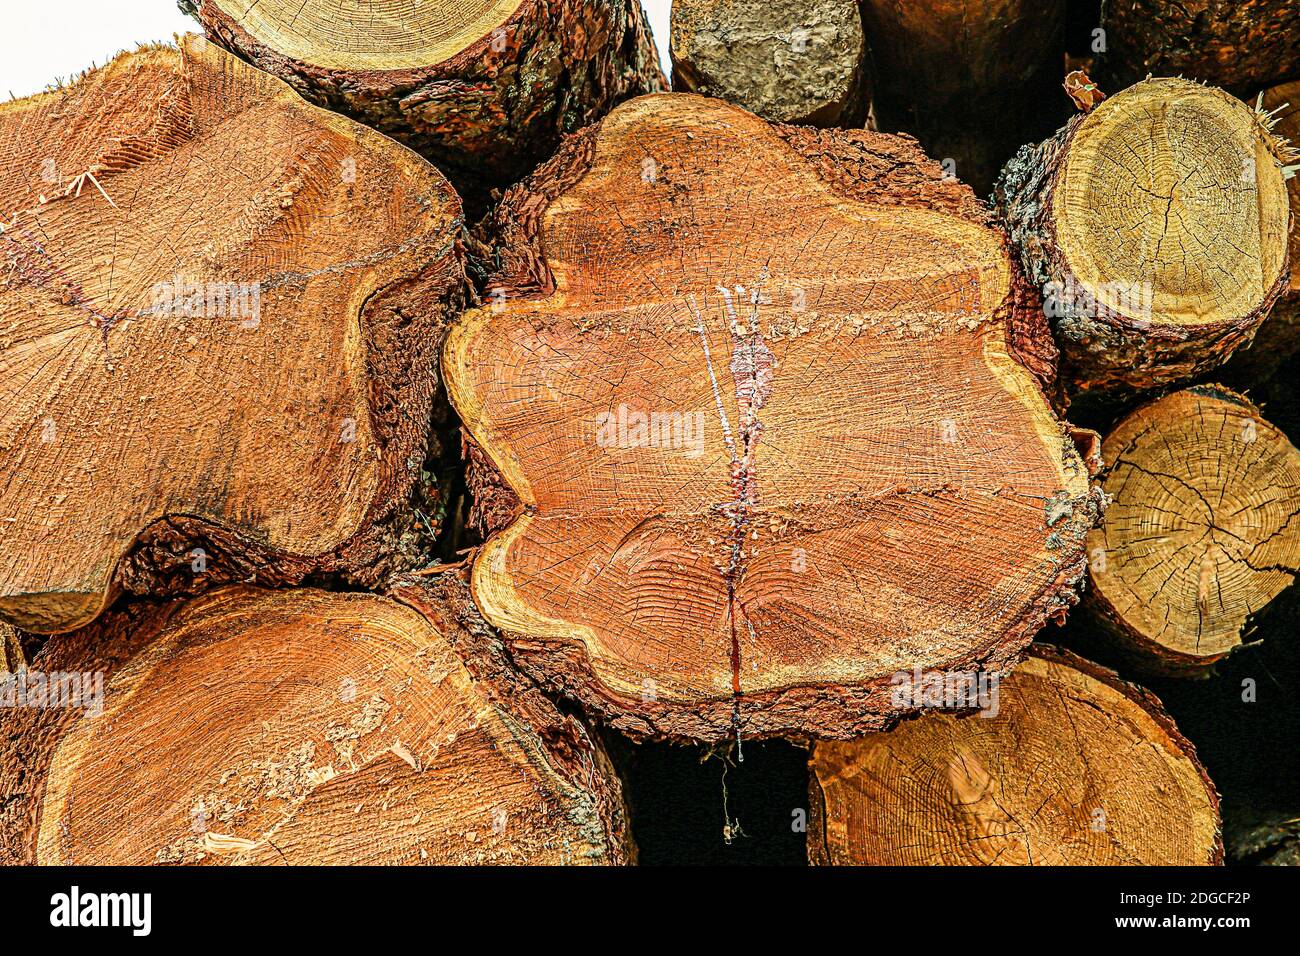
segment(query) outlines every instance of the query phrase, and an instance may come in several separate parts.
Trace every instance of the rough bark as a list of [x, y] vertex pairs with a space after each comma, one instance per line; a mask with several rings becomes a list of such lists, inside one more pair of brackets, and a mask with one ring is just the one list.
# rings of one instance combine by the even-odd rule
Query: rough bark
[[1283, 155], [1291, 175], [1287, 182], [1290, 209], [1289, 254], [1289, 277], [1279, 297], [1263, 322], [1250, 346], [1240, 349], [1224, 367], [1222, 378], [1228, 385], [1246, 389], [1272, 376], [1283, 363], [1300, 353], [1300, 177], [1294, 164], [1300, 162], [1300, 80], [1266, 89], [1260, 97], [1250, 98], [1248, 102], [1259, 102], [1261, 109], [1272, 116], [1274, 136], [1286, 142]]
[[1293, 812], [1258, 811], [1248, 806], [1242, 808], [1235, 818], [1225, 819], [1225, 834], [1228, 862], [1237, 865], [1283, 866], [1300, 866], [1300, 816]]
[[1065, 48], [1065, 0], [865, 0], [862, 6], [875, 72], [873, 108], [879, 130], [914, 134], [931, 157], [953, 161], [948, 170], [983, 195], [988, 193], [999, 170], [1023, 143], [1043, 138], [1066, 117], [1070, 103], [1062, 88]]
[[1105, 88], [1119, 90], [1150, 75], [1184, 77], [1214, 84], [1240, 96], [1300, 76], [1300, 0], [1103, 0], [1102, 21], [1107, 47], [1100, 59], [1100, 77]]
[[290, 83], [307, 98], [361, 120], [415, 148], [447, 173], [474, 213], [483, 206], [490, 189], [515, 182], [553, 152], [561, 136], [591, 123], [624, 98], [664, 89], [666, 83], [638, 0], [487, 0], [470, 6], [450, 0], [431, 0], [378, 17], [365, 0], [210, 0], [198, 0], [196, 15], [211, 38]]
[[814, 865], [1217, 865], [1223, 861], [1218, 795], [1195, 753], [1153, 695], [1068, 652], [1037, 644], [1028, 660], [1001, 679], [995, 715], [927, 714], [890, 732], [847, 742], [819, 741], [811, 755], [809, 854]]
[[471, 609], [464, 584], [452, 578], [429, 584], [406, 580], [391, 599], [370, 594], [224, 588], [195, 599], [111, 613], [83, 630], [52, 638], [33, 665], [46, 676], [102, 672], [102, 715], [84, 706], [11, 706], [0, 712], [0, 859], [7, 863], [74, 864], [593, 864], [630, 861], [620, 790], [601, 749], [574, 718], [564, 716], [502, 663], [500, 644]]
[[220, 581], [286, 582], [316, 571], [338, 572], [366, 585], [420, 558], [415, 514], [407, 502], [429, 451], [437, 349], [448, 318], [461, 305], [460, 206], [450, 185], [432, 166], [384, 136], [303, 102], [290, 88], [195, 36], [182, 44], [127, 54], [65, 89], [0, 106], [0, 472], [0, 617], [41, 633], [69, 630], [97, 616], [120, 588], [152, 594], [190, 592]]
[[1216, 386], [1199, 386], [1171, 394], [1130, 413], [1103, 442], [1103, 488], [1112, 499], [1102, 526], [1088, 534], [1090, 579], [1088, 603], [1138, 671], [1172, 676], [1206, 676], [1209, 667], [1249, 639], [1248, 623], [1275, 597], [1294, 582], [1300, 558], [1300, 453], [1246, 398]]
[[501, 272], [489, 280], [491, 306], [468, 313], [447, 339], [443, 374], [475, 448], [471, 486], [493, 491], [484, 518], [506, 520], [474, 561], [474, 595], [487, 618], [503, 630], [519, 665], [629, 734], [710, 740], [785, 733], [847, 736], [883, 726], [899, 715], [886, 688], [893, 672], [912, 667], [1011, 663], [1046, 619], [1064, 613], [1083, 570], [1082, 540], [1099, 502], [1071, 433], [1048, 408], [1037, 374], [1050, 378], [1054, 353], [1044, 324], [984, 208], [904, 137], [772, 125], [721, 101], [675, 93], [632, 100], [565, 145], [555, 159], [506, 195], [493, 220]]
[[1039, 145], [1024, 147], [1002, 172], [994, 197], [1029, 279], [1039, 288], [1062, 354], [1062, 377], [1072, 391], [1140, 390], [1171, 384], [1215, 368], [1252, 336], [1287, 281], [1288, 204], [1282, 166], [1286, 151], [1254, 110], [1224, 92], [1177, 78], [1144, 81], [1108, 98]]
[[672, 6], [671, 47], [674, 89], [725, 99], [768, 120], [825, 127], [863, 128], [870, 104], [869, 58], [858, 5], [840, 0], [823, 0], [817, 3], [759, 0], [678, 0]]
[[0, 673], [15, 672], [26, 668], [27, 664], [19, 630], [7, 623], [0, 621]]

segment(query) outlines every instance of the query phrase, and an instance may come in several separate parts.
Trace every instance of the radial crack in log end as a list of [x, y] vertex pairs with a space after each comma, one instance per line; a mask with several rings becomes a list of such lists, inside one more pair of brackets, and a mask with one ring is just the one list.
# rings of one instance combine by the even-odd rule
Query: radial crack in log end
[[409, 151], [362, 126], [304, 103], [290, 88], [194, 36], [177, 49], [163, 46], [125, 55], [68, 88], [0, 106], [0, 469], [0, 616], [30, 630], [50, 632], [81, 626], [101, 611], [119, 582], [140, 591], [185, 591], [215, 580], [285, 581], [315, 570], [338, 570], [368, 584], [402, 561], [405, 503], [425, 457], [437, 377], [433, 365], [447, 318], [460, 308], [464, 277], [455, 243], [460, 227], [460, 204], [442, 175]]
[[830, 127], [862, 128], [869, 109], [869, 57], [857, 5], [836, 0], [777, 2], [770, 0], [676, 0], [671, 9], [671, 45], [674, 89], [722, 98], [772, 121]]
[[32, 666], [46, 678], [47, 698], [0, 711], [0, 857], [6, 862], [93, 865], [178, 864], [349, 864], [620, 863], [630, 859], [619, 787], [602, 753], [576, 721], [561, 715], [538, 692], [491, 665], [488, 629], [465, 621], [466, 585], [446, 582], [428, 587], [407, 583], [399, 600], [368, 594], [262, 590], [239, 586], [133, 613], [113, 612], [83, 630], [52, 638]]
[[890, 731], [847, 742], [816, 742], [810, 761], [809, 859], [816, 865], [1200, 865], [1222, 863], [1218, 796], [1194, 751], [1153, 696], [1100, 667], [1068, 653], [1037, 643], [1028, 659], [996, 684], [995, 706], [976, 715], [930, 713]]
[[996, 190], [997, 203], [1027, 274], [1040, 291], [1062, 352], [1062, 375], [1074, 391], [1147, 389], [1186, 379], [1220, 365], [1239, 346], [1248, 342], [1287, 282], [1288, 201], [1282, 168], [1286, 151], [1253, 109], [1222, 91], [1179, 79], [1147, 80], [1111, 96], [1037, 147], [1025, 147], [1004, 169]]
[[[471, 484], [494, 489], [494, 514], [507, 521], [474, 560], [473, 591], [488, 620], [505, 631], [520, 666], [632, 734], [704, 739], [786, 733], [843, 736], [881, 727], [898, 715], [886, 685], [899, 669], [1010, 663], [1047, 618], [1070, 606], [1083, 566], [1083, 536], [1096, 518], [1098, 497], [1070, 434], [1052, 413], [1024, 356], [1051, 356], [1046, 325], [1023, 312], [1017, 271], [979, 204], [904, 138], [776, 127], [721, 101], [680, 94], [642, 97], [622, 106], [508, 194], [496, 216], [502, 271], [489, 282], [490, 306], [466, 314], [448, 337], [443, 360], [449, 392], [492, 475]], [[501, 505], [496, 490], [507, 484], [518, 506]]]
[[1296, 579], [1300, 556], [1300, 452], [1243, 397], [1216, 386], [1199, 386], [1166, 396], [1129, 414], [1104, 441], [1104, 489], [1112, 499], [1102, 526], [1088, 534], [1090, 579], [1089, 604], [1143, 672], [1197, 676], [1248, 639], [1247, 622]]
[[595, 121], [621, 99], [666, 88], [649, 29], [638, 0], [429, 0], [418, 3], [376, 5], [368, 0], [200, 0], [195, 14], [211, 38], [285, 80], [310, 99], [358, 118], [420, 151], [448, 174], [474, 212], [486, 203], [489, 189], [513, 183], [553, 152], [561, 136]]

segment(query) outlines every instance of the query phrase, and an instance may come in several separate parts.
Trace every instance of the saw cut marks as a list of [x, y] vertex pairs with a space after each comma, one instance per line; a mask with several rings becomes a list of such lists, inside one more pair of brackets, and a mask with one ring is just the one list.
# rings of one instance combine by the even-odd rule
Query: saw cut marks
[[0, 472], [0, 616], [32, 631], [68, 631], [98, 615], [121, 582], [138, 592], [169, 592], [214, 579], [278, 582], [316, 570], [341, 570], [366, 583], [399, 563], [406, 500], [425, 456], [436, 376], [431, 360], [465, 281], [454, 245], [460, 222], [460, 204], [441, 174], [404, 148], [354, 123], [310, 106], [285, 86], [194, 36], [181, 46], [128, 53], [68, 88], [0, 106]]
[[1129, 414], [1104, 441], [1103, 455], [1106, 465], [1103, 487], [1113, 499], [1102, 526], [1089, 534], [1091, 605], [1148, 671], [1200, 673], [1245, 641], [1248, 620], [1294, 581], [1300, 559], [1300, 452], [1242, 396], [1214, 386], [1199, 386], [1166, 396]]
[[373, 595], [235, 587], [130, 616], [114, 612], [82, 631], [54, 638], [35, 664], [45, 672], [101, 674], [101, 710], [9, 710], [2, 716], [9, 745], [0, 759], [6, 797], [0, 819], [0, 851], [8, 862], [87, 865], [228, 864], [278, 865], [561, 864], [619, 863], [628, 860], [620, 792], [604, 757], [576, 722], [562, 716], [535, 691], [496, 686], [470, 675], [471, 637], [437, 599], [412, 590], [409, 603]]
[[1222, 91], [1180, 79], [1147, 80], [1111, 96], [1038, 147], [1024, 149], [1003, 171], [996, 195], [1027, 272], [1042, 292], [1063, 354], [1063, 375], [1078, 390], [1147, 389], [1178, 381], [1221, 364], [1234, 349], [1248, 341], [1285, 285], [1289, 212], [1281, 145], [1254, 110]]
[[505, 24], [527, 1], [517, 0], [341, 0], [203, 0], [213, 10], [208, 16], [222, 16], [281, 55], [329, 70], [380, 71], [427, 66], [450, 58]]
[[816, 865], [1207, 865], [1223, 861], [1217, 795], [1194, 751], [1152, 695], [1073, 655], [1035, 644], [1033, 656], [1001, 680], [995, 715], [927, 714], [888, 733], [845, 742], [818, 741], [811, 757], [809, 854]]
[[[488, 287], [496, 305], [468, 313], [448, 337], [443, 364], [449, 392], [492, 473], [471, 476], [499, 529], [474, 562], [473, 592], [488, 619], [507, 632], [522, 666], [591, 706], [631, 733], [704, 738], [797, 731], [839, 736], [881, 726], [895, 715], [884, 686], [897, 669], [1012, 660], [1046, 618], [1069, 605], [1082, 565], [1082, 536], [1097, 514], [1085, 465], [1025, 363], [1052, 350], [1045, 329], [1019, 308], [1018, 281], [1000, 237], [966, 188], [950, 182], [906, 140], [870, 133], [832, 133], [774, 126], [719, 101], [676, 94], [626, 103], [508, 195], [497, 217], [504, 270]], [[499, 500], [504, 485], [516, 496], [513, 512]]]

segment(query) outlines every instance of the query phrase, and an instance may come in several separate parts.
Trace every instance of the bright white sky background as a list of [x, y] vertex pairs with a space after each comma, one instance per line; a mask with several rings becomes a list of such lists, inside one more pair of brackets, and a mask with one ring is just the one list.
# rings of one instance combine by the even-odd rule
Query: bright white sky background
[[[197, 23], [179, 11], [175, 0], [0, 0], [0, 97], [24, 96], [39, 92], [59, 78], [67, 78], [93, 65], [101, 65], [116, 53], [147, 41], [171, 41], [175, 33], [197, 31]], [[643, 0], [667, 73], [670, 0]]]

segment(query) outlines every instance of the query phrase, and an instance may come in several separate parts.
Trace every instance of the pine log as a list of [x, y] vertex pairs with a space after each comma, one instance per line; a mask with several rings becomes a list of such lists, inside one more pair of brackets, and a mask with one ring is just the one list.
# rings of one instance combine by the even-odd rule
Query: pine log
[[1246, 641], [1250, 619], [1295, 580], [1300, 561], [1300, 452], [1242, 396], [1216, 386], [1198, 386], [1169, 395], [1131, 412], [1103, 442], [1104, 490], [1113, 498], [1101, 527], [1088, 534], [1090, 579], [1089, 605], [1141, 671], [1166, 675], [1204, 675], [1209, 667]]
[[515, 182], [553, 152], [561, 135], [588, 125], [625, 97], [664, 89], [666, 85], [639, 0], [484, 0], [471, 4], [450, 0], [382, 5], [378, 10], [370, 0], [185, 0], [212, 39], [290, 83], [309, 99], [363, 121], [419, 150], [449, 176], [473, 210], [483, 205], [488, 189]]
[[179, 48], [151, 48], [123, 56], [70, 87], [0, 106], [0, 474], [0, 617], [37, 632], [65, 631], [92, 620], [120, 588], [155, 593], [190, 591], [220, 580], [289, 581], [313, 571], [337, 571], [365, 584], [413, 560], [414, 518], [406, 504], [429, 445], [435, 357], [447, 317], [458, 309], [465, 279], [455, 244], [462, 223], [456, 194], [436, 170], [400, 145], [358, 124], [305, 103], [290, 88], [194, 36]]
[[889, 732], [847, 742], [819, 741], [811, 754], [809, 852], [813, 865], [1217, 865], [1223, 861], [1218, 795], [1196, 755], [1155, 697], [1096, 664], [1038, 643], [1028, 660], [1000, 680], [996, 714], [969, 716], [932, 712]]
[[490, 306], [467, 313], [448, 336], [443, 367], [450, 395], [472, 437], [470, 486], [492, 506], [479, 512], [493, 536], [474, 561], [473, 594], [489, 620], [506, 632], [519, 665], [631, 734], [710, 740], [787, 732], [842, 736], [880, 727], [899, 715], [886, 686], [898, 669], [985, 660], [999, 667], [1015, 659], [1044, 621], [1072, 603], [1098, 501], [1071, 431], [1053, 416], [1034, 370], [1049, 378], [1054, 354], [1046, 328], [984, 207], [903, 137], [774, 125], [719, 100], [672, 94], [637, 98], [566, 144], [557, 157], [507, 194], [491, 221], [503, 270], [488, 282]]
[[52, 638], [33, 665], [46, 676], [103, 673], [102, 715], [84, 693], [81, 707], [15, 706], [0, 712], [0, 862], [99, 865], [196, 864], [583, 864], [628, 862], [630, 854], [619, 787], [600, 748], [579, 725], [493, 659], [489, 630], [465, 618], [465, 586], [437, 589], [408, 584], [394, 599], [365, 593], [333, 593], [307, 589], [274, 592], [239, 585], [136, 612], [111, 612], [85, 629]]
[[1240, 96], [1300, 76], [1300, 0], [1103, 0], [1102, 17], [1106, 48], [1098, 63], [1103, 87], [1117, 90], [1151, 75], [1184, 77], [1214, 84]]
[[[1287, 170], [1292, 174], [1287, 182], [1291, 216], [1289, 238], [1289, 276], [1281, 294], [1259, 329], [1250, 347], [1239, 350], [1224, 368], [1222, 379], [1234, 387], [1249, 388], [1272, 376], [1282, 364], [1300, 353], [1300, 168], [1293, 165]], [[1265, 90], [1249, 102], [1258, 102], [1262, 110], [1272, 116], [1274, 136], [1285, 141], [1284, 158], [1290, 164], [1300, 163], [1300, 80]]]
[[1145, 81], [1109, 97], [1036, 147], [1026, 146], [1004, 169], [996, 190], [996, 201], [1030, 280], [1040, 289], [1062, 353], [1062, 377], [1077, 391], [1146, 389], [1173, 383], [1216, 367], [1252, 336], [1287, 281], [1288, 196], [1281, 167], [1285, 150], [1255, 111], [1222, 91], [1179, 79]]
[[951, 160], [948, 172], [973, 186], [978, 194], [987, 195], [1000, 168], [1024, 142], [1042, 139], [1066, 118], [1070, 103], [1061, 87], [1065, 57], [1065, 0], [864, 0], [862, 7], [875, 71], [873, 108], [879, 130], [914, 134], [928, 154], [942, 161]]
[[674, 90], [717, 96], [769, 120], [826, 127], [863, 128], [870, 103], [868, 54], [858, 5], [842, 0], [824, 0], [811, 4], [797, 0], [675, 0], [671, 10], [671, 48]]

